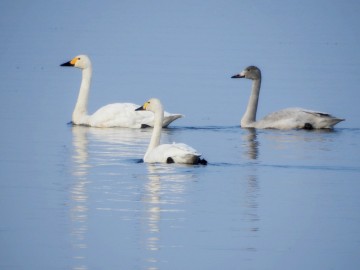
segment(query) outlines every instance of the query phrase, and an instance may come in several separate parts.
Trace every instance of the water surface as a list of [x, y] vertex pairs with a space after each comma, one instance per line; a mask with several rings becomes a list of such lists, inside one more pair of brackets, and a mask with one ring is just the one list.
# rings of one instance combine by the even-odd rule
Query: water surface
[[[358, 269], [360, 262], [360, 146], [359, 77], [360, 54], [358, 49], [360, 4], [355, 1], [327, 3], [327, 1], [291, 3], [285, 1], [266, 3], [250, 1], [163, 2], [74, 1], [50, 2], [2, 1], [0, 5], [0, 97], [0, 217], [0, 269], [68, 269], [81, 270], [104, 269], [132, 269], [161, 270], [174, 269]], [[167, 111], [186, 114], [162, 133], [163, 143], [184, 142], [199, 150], [209, 162], [209, 166], [193, 166], [146, 164], [141, 162], [151, 134], [151, 129], [137, 130], [118, 128], [100, 129], [67, 125], [77, 96], [81, 73], [77, 70], [58, 66], [80, 53], [88, 53], [93, 61], [94, 75], [88, 111], [93, 112], [102, 105], [117, 101], [141, 103], [152, 97], [161, 98]], [[324, 111], [347, 119], [331, 131], [285, 131], [240, 129], [239, 123], [249, 95], [250, 82], [245, 80], [230, 80], [231, 76], [252, 63], [264, 71], [258, 117], [288, 106], [299, 106]]]

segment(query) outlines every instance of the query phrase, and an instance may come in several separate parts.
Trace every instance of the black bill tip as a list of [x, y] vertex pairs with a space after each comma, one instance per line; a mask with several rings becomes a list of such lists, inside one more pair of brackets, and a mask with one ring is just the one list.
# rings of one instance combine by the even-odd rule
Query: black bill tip
[[140, 107], [134, 110], [136, 111], [140, 111], [145, 110], [143, 106]]
[[75, 65], [71, 64], [71, 61], [67, 61], [69, 62], [66, 62], [60, 65], [61, 66], [73, 66]]

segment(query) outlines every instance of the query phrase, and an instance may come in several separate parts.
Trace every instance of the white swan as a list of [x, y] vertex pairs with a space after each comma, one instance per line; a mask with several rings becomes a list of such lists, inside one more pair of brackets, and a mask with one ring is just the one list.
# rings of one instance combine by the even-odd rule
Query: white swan
[[261, 70], [255, 66], [249, 66], [240, 73], [233, 76], [230, 78], [246, 78], [252, 80], [252, 90], [246, 111], [241, 120], [241, 127], [248, 128], [257, 128], [262, 129], [266, 128], [283, 129], [330, 129], [338, 123], [346, 119], [337, 118], [329, 114], [300, 108], [288, 108], [270, 114], [258, 121], [256, 121], [256, 117], [261, 81]]
[[[92, 74], [92, 65], [88, 56], [84, 55], [79, 55], [67, 62], [60, 65], [63, 66], [70, 66], [82, 69], [82, 80], [78, 97], [72, 116], [72, 123], [78, 125], [85, 125], [95, 127], [116, 127], [139, 128], [154, 125], [154, 117], [152, 113], [148, 112], [136, 112], [135, 110], [139, 105], [131, 103], [118, 103], [110, 104], [100, 108], [93, 115], [88, 115], [87, 110], [88, 99]], [[172, 114], [165, 112], [165, 115], [163, 123], [163, 127], [167, 127], [173, 121], [183, 116], [180, 114]]]
[[161, 123], [162, 123], [164, 115], [163, 107], [159, 99], [153, 98], [148, 101], [142, 106], [136, 109], [137, 111], [144, 110], [153, 112], [155, 118], [154, 123], [154, 127], [149, 145], [145, 154], [143, 160], [148, 163], [171, 163], [194, 164], [201, 164], [206, 165], [207, 161], [200, 158], [201, 154], [191, 147], [183, 143], [163, 144], [160, 145], [160, 139], [162, 127]]

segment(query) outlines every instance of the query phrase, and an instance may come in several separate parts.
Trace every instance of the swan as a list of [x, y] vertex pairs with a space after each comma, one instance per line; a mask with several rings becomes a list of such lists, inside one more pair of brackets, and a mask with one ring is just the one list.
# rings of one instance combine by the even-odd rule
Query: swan
[[163, 107], [159, 99], [153, 98], [148, 101], [144, 103], [144, 105], [136, 109], [136, 111], [146, 110], [154, 113], [154, 127], [149, 145], [145, 154], [143, 160], [148, 163], [170, 163], [193, 164], [199, 164], [206, 165], [207, 163], [206, 159], [201, 159], [201, 154], [191, 147], [187, 145], [182, 143], [164, 144], [160, 144], [160, 139], [162, 127], [161, 123], [162, 123], [164, 115]]
[[327, 113], [320, 112], [299, 108], [287, 108], [270, 114], [258, 121], [256, 121], [256, 117], [261, 81], [261, 72], [259, 68], [255, 66], [249, 66], [240, 73], [233, 76], [230, 78], [246, 78], [252, 80], [252, 92], [244, 115], [241, 120], [241, 127], [248, 128], [255, 128], [264, 129], [268, 128], [279, 129], [331, 129], [338, 123], [346, 119], [337, 118]]
[[[154, 125], [154, 117], [152, 113], [148, 112], [136, 112], [135, 110], [139, 105], [131, 103], [117, 103], [109, 104], [99, 109], [92, 115], [88, 115], [87, 110], [88, 99], [90, 88], [92, 73], [92, 65], [90, 59], [87, 55], [78, 55], [71, 60], [60, 65], [61, 66], [66, 66], [75, 67], [82, 70], [82, 78], [78, 98], [72, 116], [72, 123], [76, 125], [83, 125], [95, 127], [117, 127], [140, 128]], [[179, 118], [184, 116], [180, 114], [171, 114], [166, 111], [162, 126], [167, 127], [170, 123]]]

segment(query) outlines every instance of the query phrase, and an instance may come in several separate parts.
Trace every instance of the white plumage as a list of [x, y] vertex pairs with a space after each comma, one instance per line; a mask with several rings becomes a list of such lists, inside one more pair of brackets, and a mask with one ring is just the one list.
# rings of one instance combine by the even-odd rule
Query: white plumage
[[149, 111], [154, 113], [154, 127], [150, 142], [146, 152], [144, 156], [144, 162], [151, 163], [171, 163], [194, 164], [201, 164], [206, 165], [207, 161], [201, 158], [201, 154], [191, 147], [187, 145], [182, 143], [164, 144], [160, 144], [160, 140], [162, 127], [161, 123], [162, 123], [164, 115], [164, 111], [161, 103], [157, 98], [153, 98], [148, 101], [142, 106], [137, 109], [137, 111], [144, 110]]
[[254, 66], [249, 66], [240, 73], [231, 77], [234, 78], [245, 78], [253, 80], [252, 86], [252, 90], [246, 111], [241, 120], [241, 127], [248, 128], [256, 128], [263, 129], [267, 128], [282, 129], [330, 129], [339, 122], [344, 121], [344, 119], [337, 118], [327, 113], [320, 112], [299, 108], [288, 108], [270, 114], [258, 121], [256, 121], [256, 115], [259, 97], [261, 81], [261, 74], [260, 69]]
[[[78, 125], [86, 125], [94, 127], [116, 127], [139, 128], [146, 126], [154, 126], [154, 115], [150, 112], [138, 112], [134, 110], [140, 106], [132, 103], [113, 103], [100, 108], [93, 115], [88, 115], [87, 108], [88, 98], [90, 89], [92, 73], [92, 65], [88, 56], [84, 55], [80, 55], [73, 58], [71, 61], [61, 64], [61, 66], [70, 66], [82, 69], [82, 79], [78, 98], [72, 116], [72, 123]], [[162, 125], [165, 127], [178, 118], [183, 116], [180, 114], [173, 114], [166, 112], [165, 113]]]

